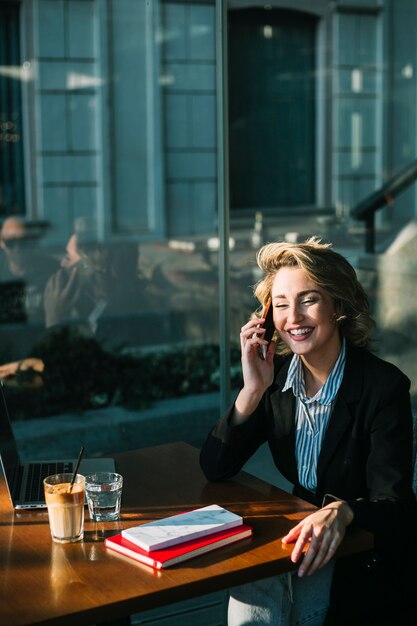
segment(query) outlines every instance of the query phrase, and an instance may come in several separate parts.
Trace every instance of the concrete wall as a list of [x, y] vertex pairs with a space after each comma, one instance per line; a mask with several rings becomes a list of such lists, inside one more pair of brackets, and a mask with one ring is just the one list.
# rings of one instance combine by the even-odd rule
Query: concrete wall
[[417, 406], [417, 361], [416, 357], [417, 347], [417, 221], [413, 221], [405, 228], [384, 254], [378, 255], [364, 255], [359, 257], [357, 261], [358, 275], [370, 298], [374, 317], [377, 323], [376, 344], [378, 355], [394, 363], [407, 374], [411, 381], [411, 390], [414, 406]]

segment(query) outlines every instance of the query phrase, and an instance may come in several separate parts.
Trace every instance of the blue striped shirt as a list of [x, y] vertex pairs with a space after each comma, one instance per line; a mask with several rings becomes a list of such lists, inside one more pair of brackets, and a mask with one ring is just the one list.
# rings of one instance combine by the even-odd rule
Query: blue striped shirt
[[315, 396], [310, 398], [306, 396], [304, 376], [301, 358], [295, 353], [291, 361], [283, 391], [292, 388], [296, 401], [295, 421], [296, 425], [296, 457], [299, 481], [302, 486], [310, 491], [315, 492], [317, 484], [317, 465], [322, 443], [326, 429], [344, 373], [346, 357], [346, 344], [343, 338], [340, 354], [327, 380]]

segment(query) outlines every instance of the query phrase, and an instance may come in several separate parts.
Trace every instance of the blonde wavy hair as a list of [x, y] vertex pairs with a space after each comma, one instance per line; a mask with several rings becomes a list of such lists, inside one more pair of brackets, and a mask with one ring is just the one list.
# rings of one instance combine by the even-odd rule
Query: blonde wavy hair
[[[327, 243], [322, 243], [318, 237], [310, 237], [303, 243], [276, 242], [265, 245], [257, 252], [257, 262], [264, 275], [262, 279], [255, 285], [254, 294], [261, 304], [265, 306], [271, 297], [272, 284], [276, 273], [281, 267], [297, 267], [303, 270], [309, 279], [328, 293], [332, 299], [336, 313], [335, 322], [339, 324], [340, 332], [351, 345], [358, 347], [369, 347], [371, 333], [374, 326], [374, 322], [370, 315], [368, 298], [362, 286], [358, 281], [355, 270], [343, 256], [331, 249], [333, 244]], [[288, 354], [290, 351], [278, 336], [276, 352], [280, 354]]]

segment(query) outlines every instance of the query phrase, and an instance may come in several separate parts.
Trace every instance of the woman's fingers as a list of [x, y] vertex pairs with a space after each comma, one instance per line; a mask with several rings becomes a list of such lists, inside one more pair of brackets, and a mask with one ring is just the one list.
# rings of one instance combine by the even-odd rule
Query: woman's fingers
[[291, 560], [295, 563], [297, 563], [303, 554], [304, 549], [306, 545], [310, 544], [309, 550], [311, 548], [313, 543], [313, 552], [315, 552], [315, 547], [317, 540], [314, 536], [313, 532], [314, 528], [311, 524], [306, 524], [302, 529], [296, 542], [293, 550], [291, 556]]
[[241, 336], [247, 338], [251, 338], [255, 334], [261, 334], [265, 332], [265, 329], [260, 325], [265, 321], [261, 318], [257, 320], [251, 320], [241, 328]]
[[268, 347], [268, 348], [265, 361], [273, 363], [274, 358], [275, 354], [276, 346], [276, 341], [271, 341]]
[[[327, 564], [334, 555], [344, 536], [347, 525], [351, 523], [353, 516], [349, 507], [342, 500], [319, 510], [306, 518], [296, 526], [281, 540], [285, 543], [296, 542], [290, 558], [296, 564], [303, 556], [299, 571], [299, 576], [310, 575], [320, 568]], [[304, 550], [308, 544], [308, 550]]]
[[334, 556], [344, 536], [337, 532], [334, 536], [330, 529], [325, 529], [320, 537], [319, 535], [313, 537], [310, 543], [310, 547], [305, 554], [299, 569], [298, 574], [301, 577], [305, 575], [309, 576], [313, 574], [319, 569], [325, 566]]
[[[243, 389], [246, 390], [248, 396], [245, 401], [240, 407], [241, 412], [245, 412], [250, 404], [252, 408], [251, 413], [256, 407], [246, 401], [250, 396], [259, 398], [257, 404], [260, 400], [263, 393], [273, 383], [274, 369], [274, 362], [275, 342], [268, 347], [268, 343], [263, 337], [265, 330], [258, 325], [263, 322], [263, 318], [259, 318], [251, 320], [241, 328], [240, 338], [241, 348], [241, 357], [243, 380]], [[265, 358], [262, 357], [265, 352]]]
[[[320, 547], [323, 538], [319, 535], [312, 533], [309, 548], [305, 553], [302, 560], [300, 567], [297, 574], [301, 577], [307, 573], [315, 559]], [[297, 562], [302, 553], [300, 551]], [[306, 543], [303, 544], [306, 545]]]
[[249, 320], [246, 324], [241, 327], [241, 333], [250, 335], [254, 333], [254, 332], [258, 333], [265, 332], [265, 328], [262, 325], [266, 322], [265, 318], [254, 318]]
[[303, 520], [289, 531], [282, 539], [283, 544], [284, 543], [291, 543], [295, 541], [298, 537], [300, 533], [302, 528], [305, 524], [305, 520]]
[[310, 575], [322, 565], [327, 555], [329, 547], [331, 543], [331, 537], [328, 530], [321, 528], [316, 535], [313, 533], [309, 548], [305, 554], [302, 562], [300, 566], [298, 574], [302, 576], [306, 574]]
[[267, 346], [269, 344], [263, 338], [266, 329], [259, 325], [265, 320], [261, 318], [257, 320], [251, 320], [245, 325], [241, 329], [240, 338], [242, 351], [246, 346], [248, 350], [255, 346], [263, 345]]
[[311, 576], [314, 572], [323, 567], [333, 558], [340, 543], [342, 539], [338, 537], [334, 537], [333, 540], [330, 536], [323, 540], [319, 550], [312, 564], [308, 569], [307, 575]]

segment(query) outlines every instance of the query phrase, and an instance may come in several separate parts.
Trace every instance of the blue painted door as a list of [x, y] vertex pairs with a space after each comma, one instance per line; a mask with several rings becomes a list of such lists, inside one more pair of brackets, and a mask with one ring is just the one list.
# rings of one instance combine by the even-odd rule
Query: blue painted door
[[229, 97], [231, 209], [272, 208], [315, 204], [315, 42], [316, 18], [299, 11], [255, 9], [233, 10], [229, 12]]

